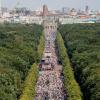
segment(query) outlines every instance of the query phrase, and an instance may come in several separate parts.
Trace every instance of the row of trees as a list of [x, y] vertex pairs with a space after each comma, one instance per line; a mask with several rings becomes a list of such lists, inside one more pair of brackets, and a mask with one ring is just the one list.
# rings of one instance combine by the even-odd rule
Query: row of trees
[[38, 62], [39, 56], [37, 55], [39, 55], [37, 51], [38, 51], [38, 47], [41, 34], [42, 36], [43, 27], [39, 25], [33, 24], [35, 25], [31, 25], [13, 24], [1, 24], [0, 27], [0, 100], [17, 100], [19, 97], [21, 93], [21, 91], [23, 87], [23, 82], [27, 75], [29, 70], [33, 63]]
[[68, 49], [68, 53], [74, 68], [76, 78], [79, 83], [84, 94], [84, 100], [100, 100], [100, 24], [75, 24], [71, 25], [63, 25], [59, 26], [59, 31], [60, 31], [65, 42], [66, 48]]
[[69, 57], [68, 57], [66, 49], [64, 45], [64, 42], [60, 33], [57, 34], [56, 43], [57, 49], [58, 51], [57, 52], [58, 56], [62, 63], [63, 67], [64, 81], [64, 83], [67, 95], [67, 99], [70, 100], [82, 100], [82, 94], [79, 86], [74, 77], [74, 73], [69, 60]]
[[19, 100], [34, 100], [35, 93], [35, 89], [36, 83], [38, 76], [38, 69], [37, 64], [33, 64], [30, 70], [29, 71], [28, 77], [27, 75], [25, 82], [24, 83], [24, 88], [21, 96]]
[[39, 41], [38, 49], [37, 53], [38, 51], [38, 58], [39, 56], [38, 64], [42, 58], [45, 45], [45, 37], [43, 33], [42, 34]]
[[[39, 64], [34, 63], [31, 68], [29, 72], [28, 71], [28, 76], [27, 76], [24, 84], [24, 88], [22, 94], [20, 98], [20, 100], [33, 100], [35, 96], [35, 92], [37, 92], [35, 90], [36, 84], [38, 77], [38, 65]], [[38, 56], [39, 54], [38, 58], [39, 56], [38, 61], [37, 63], [39, 63], [40, 60], [43, 54], [45, 43], [45, 41], [43, 33], [42, 33], [39, 43], [38, 48], [37, 52], [38, 50]]]

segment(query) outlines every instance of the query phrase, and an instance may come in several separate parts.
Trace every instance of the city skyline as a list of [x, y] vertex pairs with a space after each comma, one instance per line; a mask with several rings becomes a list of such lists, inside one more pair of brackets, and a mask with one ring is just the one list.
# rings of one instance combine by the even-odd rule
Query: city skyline
[[[13, 0], [9, 0], [9, 3], [8, 0], [1, 0], [1, 5], [2, 7], [6, 7], [10, 9], [12, 9], [17, 6], [21, 7], [25, 7], [30, 9], [33, 10], [41, 9], [39, 8], [43, 6], [42, 5], [46, 4], [47, 5], [49, 9], [60, 9], [64, 7], [73, 8], [80, 9], [84, 9], [86, 5], [88, 5], [90, 9], [99, 10], [100, 10], [100, 5], [99, 7], [100, 1], [95, 0]], [[19, 1], [19, 5], [18, 2], [18, 1]]]

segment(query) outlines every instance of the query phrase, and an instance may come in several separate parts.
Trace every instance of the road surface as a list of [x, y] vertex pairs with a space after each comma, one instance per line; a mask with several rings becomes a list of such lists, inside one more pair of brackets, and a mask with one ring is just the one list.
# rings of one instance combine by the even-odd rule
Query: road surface
[[52, 31], [48, 29], [45, 29], [45, 47], [42, 59], [41, 58], [41, 62], [39, 66], [38, 65], [39, 69], [39, 76], [36, 86], [36, 91], [35, 100], [67, 100], [65, 99], [66, 97], [66, 96], [64, 92], [63, 76], [62, 75], [62, 67], [59, 63], [58, 65], [58, 59], [56, 53], [55, 47], [55, 43], [54, 43], [56, 35], [56, 31], [55, 30], [53, 31], [52, 29]]

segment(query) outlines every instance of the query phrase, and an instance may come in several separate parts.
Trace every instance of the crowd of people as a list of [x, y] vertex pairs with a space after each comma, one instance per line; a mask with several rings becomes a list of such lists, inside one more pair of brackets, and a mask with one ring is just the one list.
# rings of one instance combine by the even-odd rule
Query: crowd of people
[[38, 80], [36, 89], [37, 91], [36, 92], [36, 96], [35, 100], [64, 100], [64, 94], [65, 96], [64, 91], [64, 86], [62, 81], [59, 76], [60, 76], [60, 73], [53, 71], [46, 71], [45, 73], [41, 74]]
[[[35, 100], [67, 100], [65, 99], [66, 97], [64, 90], [64, 86], [62, 78], [61, 80], [62, 74], [61, 75], [62, 70], [62, 66], [59, 67], [58, 62], [57, 56], [55, 51], [54, 40], [55, 39], [51, 39], [50, 41], [49, 39], [49, 42], [47, 40], [45, 41], [49, 43], [46, 43], [45, 45], [44, 56], [43, 55], [44, 62], [40, 64], [42, 65], [39, 66], [40, 72], [40, 73], [36, 86], [36, 93]], [[48, 49], [50, 54], [51, 53], [52, 54], [48, 56], [51, 56], [47, 58], [45, 55], [46, 52], [47, 54]], [[45, 65], [45, 59], [46, 60], [47, 60], [48, 58], [48, 64], [47, 61]], [[49, 46], [49, 50], [48, 48]], [[49, 71], [48, 69], [49, 67]]]

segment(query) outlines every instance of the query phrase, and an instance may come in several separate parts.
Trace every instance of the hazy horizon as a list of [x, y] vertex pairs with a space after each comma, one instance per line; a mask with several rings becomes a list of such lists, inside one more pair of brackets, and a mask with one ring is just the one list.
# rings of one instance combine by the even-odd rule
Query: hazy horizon
[[8, 0], [1, 0], [2, 4], [1, 2], [2, 7], [6, 7], [10, 9], [14, 9], [12, 8], [16, 7], [18, 1], [20, 1], [19, 7], [26, 7], [32, 10], [36, 10], [42, 7], [43, 4], [46, 4], [47, 5], [49, 9], [61, 9], [63, 7], [73, 8], [80, 9], [84, 9], [86, 5], [88, 5], [90, 9], [99, 10], [100, 10], [100, 0], [99, 1], [95, 0], [9, 0], [9, 3]]

